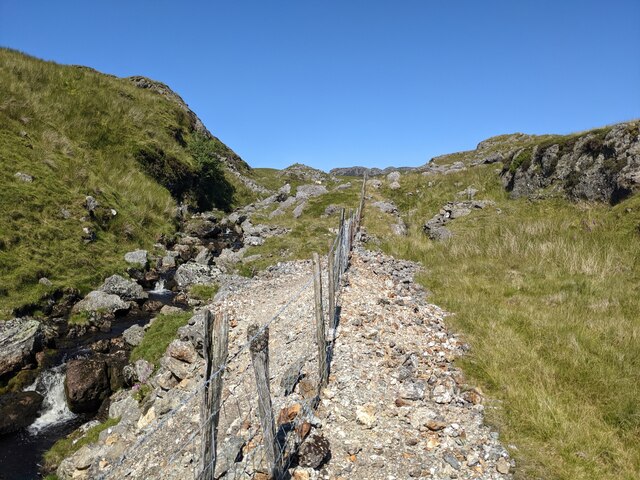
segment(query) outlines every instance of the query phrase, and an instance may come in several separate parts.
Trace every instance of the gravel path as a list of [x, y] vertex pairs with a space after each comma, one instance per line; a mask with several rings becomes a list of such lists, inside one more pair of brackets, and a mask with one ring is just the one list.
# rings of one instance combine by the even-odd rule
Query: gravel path
[[[466, 347], [445, 329], [443, 310], [426, 302], [424, 291], [412, 282], [417, 265], [356, 248], [340, 299], [341, 311], [328, 387], [323, 390], [317, 411], [311, 411], [317, 380], [317, 357], [310, 262], [281, 263], [253, 279], [230, 282], [218, 296], [215, 307], [230, 313], [229, 355], [233, 358], [224, 376], [216, 478], [268, 479], [261, 440], [254, 376], [247, 347], [247, 329], [252, 323], [269, 324], [271, 389], [277, 423], [291, 426], [290, 443], [304, 440], [298, 466], [291, 467], [289, 474], [295, 479], [394, 479], [417, 478], [442, 479], [509, 479], [512, 463], [494, 435], [483, 423], [482, 393], [466, 387], [461, 373], [451, 363]], [[114, 395], [110, 415], [122, 417], [119, 424], [101, 433], [98, 444], [82, 448], [58, 468], [60, 478], [192, 479], [198, 470], [200, 394], [195, 394], [202, 384], [203, 360], [194, 352], [189, 362], [189, 351], [199, 344], [187, 333], [201, 331], [202, 314], [196, 314], [176, 345], [167, 350], [160, 369], [150, 381], [155, 391], [139, 406], [127, 390]], [[327, 450], [322, 438], [328, 440], [330, 455]]]

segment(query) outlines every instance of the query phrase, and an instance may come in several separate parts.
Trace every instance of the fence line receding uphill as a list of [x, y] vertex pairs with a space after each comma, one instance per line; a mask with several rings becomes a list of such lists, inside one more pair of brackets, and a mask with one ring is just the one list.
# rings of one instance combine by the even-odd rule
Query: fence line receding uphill
[[[248, 326], [246, 341], [230, 342], [229, 324], [234, 320], [233, 315], [217, 305], [215, 313], [203, 309], [203, 352], [206, 363], [204, 380], [192, 391], [185, 392], [180, 401], [174, 405], [127, 450], [100, 478], [125, 478], [136, 470], [136, 475], [150, 476], [161, 474], [164, 479], [189, 478], [189, 470], [197, 480], [253, 478], [283, 478], [291, 464], [302, 459], [300, 448], [317, 419], [314, 412], [319, 403], [322, 389], [329, 380], [332, 352], [339, 320], [338, 306], [343, 276], [347, 269], [353, 244], [363, 218], [366, 176], [363, 181], [359, 204], [356, 210], [342, 211], [338, 231], [329, 248], [326, 269], [322, 268], [320, 257], [314, 253], [312, 274], [272, 317], [260, 325], [255, 322]], [[289, 332], [286, 322], [277, 322], [288, 309], [302, 312], [309, 321], [302, 326], [300, 332]], [[162, 430], [172, 432], [172, 446], [160, 452], [152, 445], [154, 434]], [[322, 438], [315, 439], [317, 449], [322, 449]], [[293, 342], [300, 344], [298, 349], [290, 348]], [[151, 464], [153, 457], [160, 463]]]

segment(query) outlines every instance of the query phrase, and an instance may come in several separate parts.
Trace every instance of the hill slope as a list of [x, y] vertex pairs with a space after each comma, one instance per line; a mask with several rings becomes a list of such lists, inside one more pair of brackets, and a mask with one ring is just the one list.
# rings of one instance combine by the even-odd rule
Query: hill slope
[[0, 210], [0, 318], [7, 318], [15, 308], [67, 287], [86, 289], [117, 269], [126, 251], [143, 246], [150, 247], [159, 236], [172, 234], [176, 225], [176, 208], [179, 202], [201, 209], [215, 207], [226, 210], [254, 195], [242, 181], [249, 168], [236, 154], [209, 133], [194, 113], [165, 85], [140, 77], [121, 79], [83, 67], [59, 65], [35, 59], [14, 51], [0, 48]]

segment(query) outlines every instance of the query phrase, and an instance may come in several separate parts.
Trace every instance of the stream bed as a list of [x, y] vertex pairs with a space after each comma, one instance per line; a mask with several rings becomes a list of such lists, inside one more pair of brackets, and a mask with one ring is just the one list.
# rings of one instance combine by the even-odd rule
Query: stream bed
[[[154, 314], [142, 312], [136, 312], [116, 319], [112, 324], [111, 331], [91, 333], [78, 338], [57, 338], [56, 343], [56, 353], [49, 368], [44, 369], [33, 383], [24, 390], [34, 390], [43, 395], [44, 399], [37, 418], [28, 428], [15, 432], [0, 436], [0, 480], [36, 480], [42, 478], [40, 470], [43, 455], [58, 440], [71, 433], [81, 425], [95, 418], [95, 414], [73, 414], [67, 406], [64, 389], [66, 362], [76, 358], [88, 357], [92, 355], [91, 344], [100, 340], [108, 340], [122, 336], [123, 332], [134, 324], [143, 326], [148, 323]], [[164, 304], [171, 304], [174, 294], [159, 285], [153, 290], [148, 292], [150, 299], [159, 301]]]

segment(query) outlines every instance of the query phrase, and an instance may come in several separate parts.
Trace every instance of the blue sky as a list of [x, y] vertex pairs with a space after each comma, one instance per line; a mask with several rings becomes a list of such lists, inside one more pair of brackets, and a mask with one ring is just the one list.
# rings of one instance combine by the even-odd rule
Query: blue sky
[[473, 148], [480, 141], [492, 135], [520, 131], [528, 133], [566, 133], [640, 117], [640, 4], [637, 0], [579, 1], [524, 1], [332, 0], [136, 1], [0, 0], [0, 45], [61, 63], [82, 64], [119, 76], [144, 75], [165, 82], [180, 94], [211, 130], [253, 166], [282, 168], [297, 161], [322, 169], [359, 164], [378, 167], [422, 164], [435, 155]]

